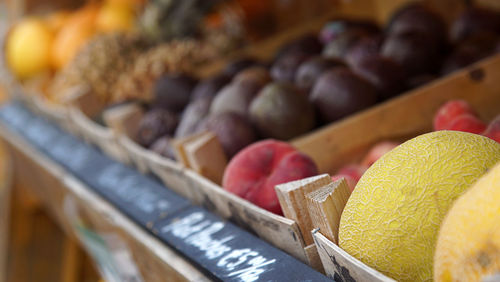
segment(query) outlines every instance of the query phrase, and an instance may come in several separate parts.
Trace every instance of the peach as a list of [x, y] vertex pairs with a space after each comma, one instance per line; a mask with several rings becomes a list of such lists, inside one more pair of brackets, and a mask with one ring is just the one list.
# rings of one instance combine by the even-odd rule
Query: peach
[[368, 167], [363, 165], [352, 164], [350, 165], [345, 166], [338, 171], [336, 175], [332, 176], [332, 180], [337, 180], [343, 177], [346, 179], [347, 183], [351, 189], [351, 192], [355, 187], [357, 183]]
[[482, 134], [482, 135], [492, 139], [500, 143], [500, 115], [497, 116], [497, 117], [490, 122], [487, 128]]
[[223, 185], [224, 189], [241, 197], [253, 203], [258, 206], [276, 214], [282, 215], [282, 211], [274, 188], [276, 185], [316, 175], [319, 173], [315, 163], [307, 156], [301, 153], [292, 146], [284, 142], [268, 139], [253, 144], [240, 151], [229, 163], [224, 173], [223, 180]]
[[476, 115], [475, 113], [467, 102], [463, 100], [451, 100], [446, 103], [439, 108], [435, 115], [433, 123], [434, 129], [435, 131], [440, 130], [444, 130], [448, 129], [455, 118], [463, 114], [467, 114]]
[[477, 134], [480, 134], [486, 130], [486, 124], [478, 118], [475, 116], [471, 114], [464, 114], [455, 118], [450, 124], [448, 129], [451, 130], [466, 132]]
[[374, 145], [362, 161], [361, 164], [367, 167], [369, 167], [370, 166], [386, 153], [390, 151], [399, 145], [400, 143], [388, 141], [384, 141]]

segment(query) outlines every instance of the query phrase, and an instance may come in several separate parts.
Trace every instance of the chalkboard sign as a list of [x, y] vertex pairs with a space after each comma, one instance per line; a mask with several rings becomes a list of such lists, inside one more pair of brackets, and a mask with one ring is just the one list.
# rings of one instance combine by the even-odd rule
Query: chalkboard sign
[[7, 122], [15, 128], [22, 128], [22, 126], [26, 126], [33, 117], [32, 116], [20, 103], [16, 102], [5, 105], [0, 113], [1, 117]]
[[19, 103], [12, 103], [3, 107], [0, 113], [0, 117], [13, 129], [21, 134], [29, 141], [57, 162], [69, 170], [81, 180], [132, 218], [147, 227], [151, 227], [155, 221], [162, 219], [173, 213], [190, 205], [189, 201], [169, 190], [156, 181], [139, 173], [135, 170], [108, 158], [95, 148], [85, 143], [79, 139], [67, 133], [43, 118], [35, 115]]
[[285, 253], [271, 246], [249, 233], [240, 229], [234, 225], [219, 218], [199, 207], [192, 207], [179, 213], [175, 216], [155, 224], [154, 230], [162, 240], [190, 258], [197, 264], [207, 270], [214, 276], [224, 281], [243, 281], [248, 282], [257, 281], [330, 281], [329, 279], [306, 265]]
[[301, 262], [232, 224], [223, 220], [201, 208], [191, 206], [188, 201], [163, 186], [159, 182], [107, 157], [94, 147], [69, 134], [40, 116], [35, 115], [18, 102], [13, 102], [3, 106], [0, 110], [0, 118], [9, 128], [23, 136], [41, 151], [70, 171], [78, 178], [138, 223], [156, 234], [162, 240], [185, 256], [216, 279], [228, 281], [329, 281], [327, 277], [315, 271]]

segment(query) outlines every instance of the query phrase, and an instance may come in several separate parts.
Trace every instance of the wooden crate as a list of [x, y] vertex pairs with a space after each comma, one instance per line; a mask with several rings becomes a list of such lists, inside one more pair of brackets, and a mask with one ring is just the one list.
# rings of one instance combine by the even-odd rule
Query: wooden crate
[[500, 55], [495, 56], [484, 60], [442, 79], [387, 102], [379, 105], [339, 122], [328, 126], [318, 131], [291, 141], [294, 146], [311, 157], [315, 160], [321, 172], [334, 173], [343, 165], [359, 161], [375, 143], [386, 140], [403, 141], [432, 130], [432, 120], [436, 111], [442, 104], [451, 99], [462, 99], [467, 101], [479, 114], [482, 119], [488, 121], [500, 113], [500, 89], [498, 82], [500, 75]]
[[[358, 161], [372, 145], [380, 141], [389, 140], [403, 141], [407, 139], [432, 130], [432, 120], [435, 112], [442, 104], [450, 99], [463, 99], [469, 102], [480, 114], [484, 120], [490, 120], [500, 112], [500, 88], [496, 85], [500, 76], [500, 55], [483, 61], [441, 80], [435, 82], [398, 98], [392, 100], [303, 137], [293, 140], [291, 143], [314, 160], [322, 173], [334, 173], [341, 166]], [[193, 169], [192, 164], [188, 162], [182, 165], [172, 160], [161, 157], [143, 148], [133, 141], [134, 131], [128, 128], [137, 128], [129, 122], [138, 122], [138, 113], [142, 113], [140, 108], [128, 105], [122, 109], [115, 108], [115, 121], [110, 124], [120, 132], [120, 143], [140, 168], [155, 174], [171, 189], [200, 205], [251, 230], [262, 238], [293, 255], [305, 262], [311, 263], [304, 249], [307, 245], [304, 240], [304, 235], [295, 221], [271, 213], [254, 205], [247, 201], [227, 192], [214, 182], [202, 176], [200, 172], [216, 163], [213, 157], [208, 158], [204, 168]], [[198, 149], [202, 151], [206, 149], [203, 142]], [[203, 157], [195, 159], [203, 163]], [[194, 140], [187, 140], [188, 144]]]

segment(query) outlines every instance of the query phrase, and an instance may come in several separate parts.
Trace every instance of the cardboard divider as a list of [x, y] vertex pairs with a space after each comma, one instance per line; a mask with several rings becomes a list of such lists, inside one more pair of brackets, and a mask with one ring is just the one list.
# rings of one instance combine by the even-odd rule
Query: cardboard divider
[[94, 96], [90, 91], [81, 90], [73, 93], [69, 96], [68, 100], [69, 108], [68, 106], [69, 117], [78, 134], [82, 136], [88, 143], [97, 145], [101, 150], [116, 160], [122, 162], [127, 163], [129, 159], [128, 155], [119, 144], [116, 134], [111, 128], [99, 124], [90, 118], [96, 115], [104, 108], [104, 106], [101, 101]]
[[219, 185], [221, 185], [225, 168], [228, 162], [227, 158], [219, 141], [214, 133], [210, 132], [205, 132], [193, 140], [182, 145], [182, 150], [189, 164], [188, 167], [210, 180]]
[[315, 243], [323, 266], [326, 274], [329, 277], [341, 281], [362, 281], [385, 282], [393, 282], [396, 281], [371, 268], [350, 255], [320, 233], [319, 229], [312, 231]]
[[[350, 190], [344, 178], [333, 183], [329, 174], [321, 175], [291, 182], [276, 186], [281, 206], [285, 214], [295, 218], [303, 233], [309, 232], [312, 244], [305, 248], [309, 265], [317, 265], [321, 260], [322, 269], [326, 275], [338, 281], [395, 281], [391, 279], [364, 264], [344, 251], [334, 243], [337, 239], [340, 217], [350, 195]], [[321, 201], [320, 208], [304, 209], [303, 205], [309, 205], [315, 200], [322, 200], [326, 198], [330, 200]], [[333, 234], [334, 241], [323, 235], [320, 231], [328, 236]], [[316, 266], [316, 269], [321, 268]], [[323, 224], [326, 222], [330, 224]]]

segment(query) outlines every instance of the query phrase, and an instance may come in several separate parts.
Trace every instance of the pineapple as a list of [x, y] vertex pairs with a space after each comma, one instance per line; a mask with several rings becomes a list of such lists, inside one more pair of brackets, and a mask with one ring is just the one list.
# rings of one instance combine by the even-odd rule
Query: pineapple
[[112, 102], [120, 102], [133, 99], [147, 101], [152, 100], [152, 91], [154, 83], [161, 76], [168, 72], [170, 73], [175, 72], [179, 73], [192, 71], [195, 67], [216, 57], [220, 54], [213, 46], [194, 39], [184, 39], [182, 40], [173, 40], [167, 43], [160, 44], [137, 57], [132, 67], [127, 71], [121, 74], [116, 84], [116, 88], [113, 94]]
[[128, 68], [138, 54], [147, 49], [147, 45], [142, 39], [135, 35], [119, 33], [111, 33], [97, 36], [84, 46], [70, 63], [59, 73], [55, 77], [50, 89], [50, 98], [55, 101], [61, 103], [65, 101], [68, 89], [78, 85], [85, 85], [89, 87], [92, 93], [98, 97], [103, 103], [107, 104], [111, 99], [111, 95], [114, 90], [114, 85], [122, 71]]

